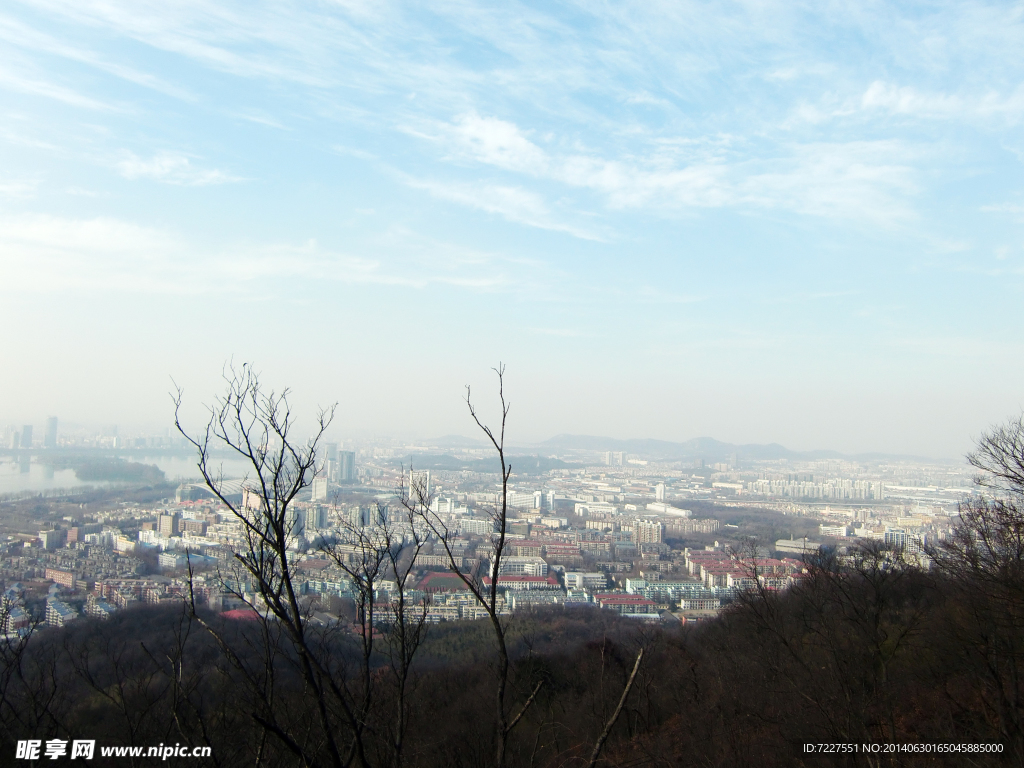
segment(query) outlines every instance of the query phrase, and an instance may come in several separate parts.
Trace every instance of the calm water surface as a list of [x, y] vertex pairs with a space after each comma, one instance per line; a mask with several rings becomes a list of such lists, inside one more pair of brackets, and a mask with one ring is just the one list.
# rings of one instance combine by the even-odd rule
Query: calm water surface
[[[24, 454], [17, 457], [8, 455], [0, 456], [0, 495], [34, 492], [45, 492], [89, 486], [105, 487], [113, 484], [107, 481], [80, 481], [72, 469], [55, 470], [45, 463], [46, 456]], [[197, 481], [200, 477], [195, 457], [182, 455], [161, 455], [147, 456], [135, 454], [122, 454], [120, 458], [137, 463], [157, 465], [164, 473], [169, 482]], [[217, 459], [214, 466], [223, 468], [223, 474], [226, 479], [241, 478], [245, 472], [245, 465], [242, 461]]]

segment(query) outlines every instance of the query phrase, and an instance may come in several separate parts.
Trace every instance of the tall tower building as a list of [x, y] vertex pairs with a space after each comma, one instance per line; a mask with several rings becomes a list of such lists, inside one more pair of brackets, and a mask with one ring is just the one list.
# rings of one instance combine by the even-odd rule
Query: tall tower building
[[355, 452], [351, 451], [337, 451], [338, 471], [338, 482], [345, 483], [355, 482], [357, 478], [355, 467]]
[[32, 448], [33, 433], [33, 429], [32, 425], [24, 425], [22, 429], [20, 445], [21, 448]]
[[46, 426], [44, 438], [44, 448], [53, 449], [57, 447], [57, 439], [58, 421], [57, 417], [49, 417], [46, 422]]
[[323, 444], [323, 450], [320, 455], [320, 459], [324, 467], [328, 469], [329, 473], [332, 471], [337, 461], [338, 447], [338, 443], [334, 442], [328, 442]]

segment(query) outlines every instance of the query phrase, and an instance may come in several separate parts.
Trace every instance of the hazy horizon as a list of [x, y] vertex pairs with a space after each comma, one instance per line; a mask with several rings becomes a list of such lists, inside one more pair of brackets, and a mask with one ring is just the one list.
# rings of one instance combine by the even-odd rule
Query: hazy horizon
[[472, 435], [462, 396], [466, 383], [493, 414], [493, 364], [507, 364], [511, 441], [536, 443], [563, 432], [680, 441], [706, 435], [731, 443], [779, 443], [791, 449], [959, 458], [985, 429], [1021, 413], [1024, 372], [1024, 139], [1023, 16], [1019, 7], [975, 2], [919, 7], [889, 3], [861, 6], [642, 4], [607, 7], [445, 4], [428, 9], [360, 1], [316, 8], [200, 1], [174, 6], [122, 1], [17, 0], [0, 12], [0, 116], [0, 295], [6, 327], [0, 420], [43, 426], [47, 416], [83, 423], [170, 427], [172, 376], [195, 411], [217, 393], [224, 360], [253, 361], [271, 385], [293, 387], [298, 413], [338, 400], [337, 434]]
[[[794, 446], [777, 440], [727, 440], [713, 434], [705, 434], [666, 438], [631, 434], [600, 434], [585, 432], [563, 432], [540, 436], [518, 437], [513, 426], [507, 445], [514, 451], [539, 449], [561, 438], [578, 438], [608, 441], [608, 445], [594, 450], [622, 450], [616, 443], [652, 441], [679, 444], [708, 439], [735, 446], [764, 446], [777, 445], [795, 453], [836, 452], [851, 457], [874, 454], [914, 459], [926, 459], [947, 463], [964, 461], [969, 448], [959, 455], [919, 454], [870, 448], [862, 450], [843, 451], [831, 445]], [[424, 433], [377, 430], [351, 430], [342, 432], [332, 426], [325, 435], [324, 440], [365, 447], [370, 444], [390, 442], [405, 447], [434, 447], [442, 452], [476, 447], [488, 449], [490, 445], [483, 433], [478, 437], [469, 429], [444, 433]], [[98, 435], [114, 426], [121, 437], [146, 436], [179, 436], [173, 424], [109, 422], [85, 422], [59, 419], [59, 435]], [[26, 420], [0, 419], [0, 430], [9, 429], [19, 430], [26, 424], [32, 425], [34, 439], [37, 444], [41, 441], [46, 419]], [[202, 425], [201, 412], [193, 406], [187, 425], [193, 435]], [[311, 424], [309, 416], [317, 411], [315, 406], [298, 414], [300, 429]], [[563, 453], [567, 450], [589, 451], [589, 448], [564, 449], [559, 445], [554, 445], [551, 450]], [[138, 454], [158, 447], [137, 448], [125, 446]]]

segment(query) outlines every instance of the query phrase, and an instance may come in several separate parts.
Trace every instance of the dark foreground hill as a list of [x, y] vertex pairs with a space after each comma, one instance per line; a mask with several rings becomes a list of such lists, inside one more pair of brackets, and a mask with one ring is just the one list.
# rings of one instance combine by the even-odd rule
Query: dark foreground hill
[[[643, 663], [598, 764], [608, 766], [758, 766], [1021, 765], [1022, 759], [1024, 601], [1015, 585], [976, 582], [963, 570], [924, 572], [870, 556], [843, 565], [825, 558], [813, 564], [803, 584], [783, 594], [753, 593], [716, 620], [694, 627], [644, 625], [587, 607], [516, 615], [509, 635], [514, 663], [512, 694], [520, 709], [531, 690], [538, 694], [512, 733], [507, 766], [586, 766], [594, 744], [615, 708], [640, 647], [645, 649]], [[363, 677], [362, 637], [335, 628], [315, 629], [319, 658], [345, 701], [370, 703], [356, 722], [342, 708], [327, 713], [352, 750], [345, 755], [328, 755], [317, 725], [319, 702], [299, 673], [304, 662], [275, 625], [200, 614], [197, 619], [173, 605], [124, 610], [105, 622], [82, 619], [67, 628], [41, 630], [17, 657], [8, 646], [0, 676], [0, 762], [14, 765], [15, 743], [23, 739], [95, 739], [99, 745], [208, 744], [213, 760], [177, 759], [180, 764], [300, 766], [292, 745], [317, 756], [316, 765], [396, 765], [396, 735], [401, 734], [401, 765], [446, 768], [493, 765], [494, 637], [484, 621], [432, 626], [412, 668], [400, 731], [396, 679], [381, 639]], [[863, 754], [863, 744], [1001, 744], [1002, 755]], [[858, 751], [807, 758], [799, 751], [804, 743], [856, 743]]]

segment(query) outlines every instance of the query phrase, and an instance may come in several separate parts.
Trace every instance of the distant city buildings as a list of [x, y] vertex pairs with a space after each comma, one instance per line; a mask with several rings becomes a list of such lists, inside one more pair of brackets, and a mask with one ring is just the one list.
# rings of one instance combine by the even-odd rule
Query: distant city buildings
[[[792, 481], [777, 479], [759, 479], [745, 484], [745, 489], [748, 493], [767, 496], [809, 499], [852, 500], [881, 500], [885, 498], [885, 486], [881, 481], [858, 480], [843, 478], [824, 478], [819, 480], [803, 481]], [[743, 484], [736, 484], [737, 489], [744, 489]]]
[[[970, 483], [970, 470], [924, 465], [838, 461], [740, 461], [736, 455], [709, 456], [707, 461], [663, 461], [612, 451], [563, 456], [549, 472], [533, 466], [510, 477], [504, 547], [499, 569], [495, 569], [495, 511], [502, 507], [494, 472], [480, 470], [482, 450], [457, 451], [454, 463], [420, 463], [434, 470], [408, 470], [422, 448], [374, 445], [347, 451], [330, 442], [311, 486], [288, 505], [288, 557], [303, 604], [314, 611], [335, 611], [358, 590], [344, 567], [361, 563], [360, 545], [387, 527], [393, 541], [423, 541], [404, 591], [408, 599], [432, 598], [426, 612], [428, 622], [480, 619], [482, 610], [453, 569], [477, 581], [497, 579], [499, 614], [545, 606], [568, 611], [584, 605], [647, 621], [666, 614], [711, 616], [747, 589], [785, 590], [803, 578], [804, 558], [826, 545], [841, 553], [867, 539], [915, 556], [914, 564], [926, 564], [921, 549], [948, 534], [957, 501]], [[196, 598], [216, 611], [242, 607], [252, 596], [252, 585], [225, 582], [234, 553], [247, 546], [244, 527], [237, 517], [200, 483], [183, 482], [160, 503], [75, 511], [75, 516], [44, 518], [6, 547], [0, 566], [4, 584], [49, 582], [52, 593], [45, 607], [40, 595], [22, 613], [33, 621], [66, 622], [79, 615], [102, 618], [136, 604], [182, 599], [184, 567], [191, 563], [196, 575]], [[765, 542], [754, 569], [732, 550], [745, 534], [741, 516], [729, 516], [734, 508], [771, 510], [795, 521], [788, 538]], [[401, 484], [426, 500], [445, 537], [408, 519], [393, 497]], [[224, 480], [217, 488], [243, 514], [260, 514], [265, 502], [252, 481]], [[127, 435], [128, 451], [173, 445], [170, 437]], [[9, 424], [3, 442], [32, 445], [31, 433]], [[382, 603], [396, 599], [397, 586], [384, 577], [373, 599]], [[47, 421], [41, 446], [52, 449], [57, 443], [57, 419]], [[88, 437], [88, 446], [108, 447], [117, 430]], [[61, 447], [73, 446], [79, 438], [65, 426], [59, 436]], [[331, 560], [316, 548], [328, 541], [339, 560]]]
[[626, 453], [619, 451], [615, 452], [605, 452], [604, 457], [604, 464], [608, 466], [624, 466], [626, 463]]

